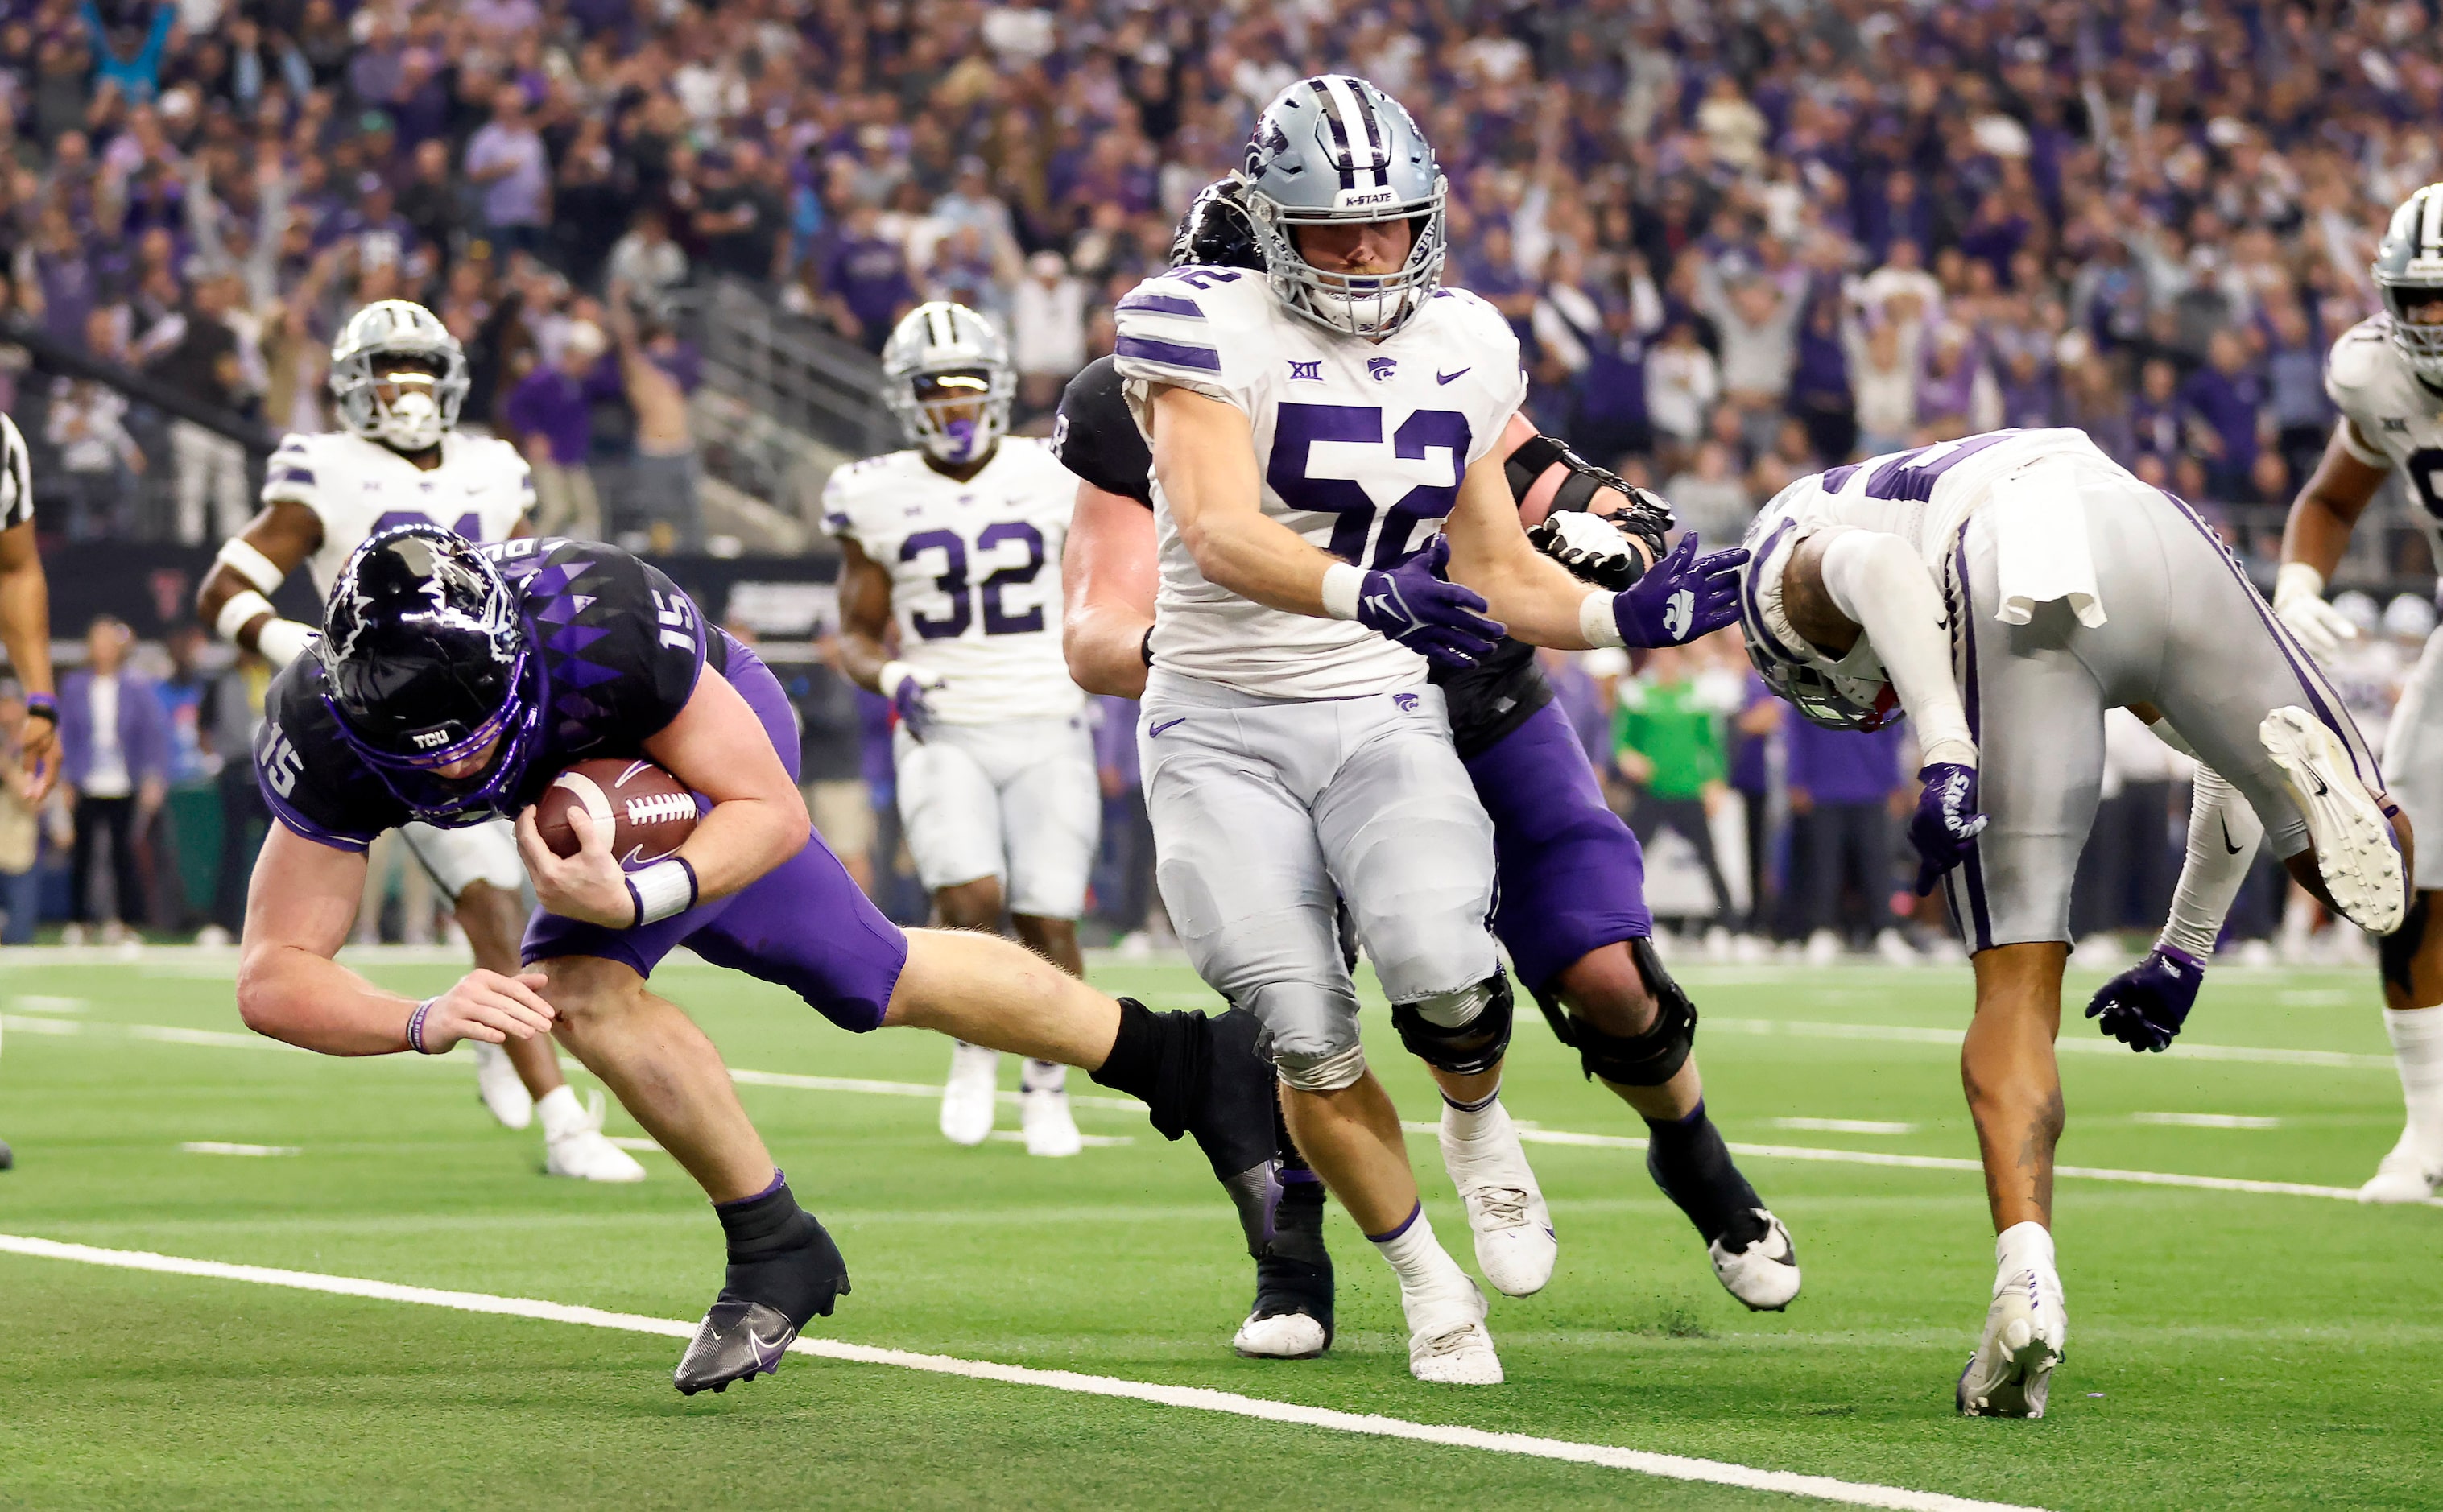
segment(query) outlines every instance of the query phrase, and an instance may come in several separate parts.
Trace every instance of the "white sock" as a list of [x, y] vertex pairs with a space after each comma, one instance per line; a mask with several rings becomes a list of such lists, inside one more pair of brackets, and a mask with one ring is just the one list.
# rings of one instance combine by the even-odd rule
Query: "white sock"
[[1461, 1103], [1443, 1094], [1444, 1108], [1443, 1124], [1461, 1141], [1470, 1141], [1506, 1130], [1508, 1126], [1507, 1115], [1499, 1101], [1500, 1085], [1497, 1081], [1493, 1090], [1476, 1102]]
[[2027, 1269], [2049, 1273], [2057, 1269], [2053, 1237], [2041, 1223], [2026, 1221], [2011, 1226], [1997, 1235], [1995, 1246], [1997, 1279], [2006, 1279]]
[[1465, 1274], [1440, 1245], [1420, 1202], [1407, 1220], [1386, 1236], [1368, 1236], [1397, 1274], [1405, 1292], [1465, 1280]]
[[2409, 1127], [2429, 1154], [2443, 1150], [2443, 1008], [2426, 1008], [2405, 1011], [2384, 1010], [2384, 1021], [2394, 1048], [2398, 1077], [2402, 1085]]
[[571, 1086], [564, 1084], [536, 1101], [535, 1107], [547, 1139], [558, 1138], [582, 1124], [586, 1119], [586, 1111]]
[[1062, 1063], [1028, 1058], [1023, 1061], [1021, 1074], [1021, 1091], [1057, 1091], [1064, 1090], [1068, 1066]]

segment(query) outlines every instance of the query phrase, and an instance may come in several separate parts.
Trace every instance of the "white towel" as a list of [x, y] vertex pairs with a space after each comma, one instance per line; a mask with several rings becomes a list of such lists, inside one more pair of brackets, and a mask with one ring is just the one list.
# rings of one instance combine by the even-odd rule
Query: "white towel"
[[2081, 475], [2069, 458], [2042, 459], [1995, 483], [1985, 511], [1993, 535], [1999, 604], [1994, 616], [2004, 624], [2027, 625], [2040, 605], [2065, 600], [2081, 623], [2091, 629], [2104, 625], [2107, 617], [2099, 595], [2083, 500]]

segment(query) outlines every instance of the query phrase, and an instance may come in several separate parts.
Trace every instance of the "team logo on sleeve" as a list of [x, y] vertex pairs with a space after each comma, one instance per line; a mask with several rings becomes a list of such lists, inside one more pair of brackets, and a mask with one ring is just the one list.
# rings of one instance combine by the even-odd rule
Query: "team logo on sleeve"
[[1369, 375], [1377, 382], [1388, 381], [1394, 376], [1397, 364], [1396, 359], [1380, 356], [1368, 359], [1367, 366]]

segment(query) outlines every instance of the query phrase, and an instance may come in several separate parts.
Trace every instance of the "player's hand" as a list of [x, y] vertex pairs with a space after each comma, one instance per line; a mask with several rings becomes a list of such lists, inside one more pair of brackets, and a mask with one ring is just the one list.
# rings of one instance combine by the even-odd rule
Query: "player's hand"
[[1644, 566], [1644, 559], [1618, 527], [1607, 519], [1585, 511], [1573, 510], [1555, 512], [1527, 533], [1531, 545], [1591, 586], [1618, 592], [1632, 586]]
[[1925, 896], [1944, 874], [1966, 859], [1988, 822], [1988, 816], [1976, 811], [1977, 770], [1955, 761], [1927, 764], [1919, 774], [1923, 787], [1907, 833], [1921, 861], [1914, 890], [1920, 896]]
[[2086, 1017], [2099, 1020], [2101, 1031], [2138, 1051], [2162, 1052], [2178, 1034], [2194, 1004], [2202, 980], [2204, 964], [2177, 948], [2158, 944], [2140, 964], [2111, 978], [2095, 993], [2086, 1010]]
[[1699, 557], [1699, 535], [1692, 529], [1633, 586], [1613, 598], [1614, 619], [1626, 647], [1649, 647], [1685, 644], [1735, 623], [1738, 617], [1738, 570], [1750, 559], [1746, 548], [1734, 548]]
[[542, 972], [526, 972], [511, 977], [478, 967], [431, 1003], [415, 1038], [425, 1054], [444, 1053], [464, 1039], [498, 1045], [509, 1038], [526, 1039], [550, 1032], [556, 1018], [555, 1010], [539, 994], [548, 980]]
[[1484, 615], [1486, 601], [1474, 592], [1442, 577], [1449, 557], [1448, 537], [1438, 534], [1432, 544], [1391, 570], [1366, 572], [1360, 590], [1356, 621], [1450, 670], [1472, 665], [1492, 652], [1505, 632], [1505, 627]]
[[2324, 661], [2336, 654], [2343, 642], [2358, 639], [2359, 629], [2323, 596], [2324, 577], [2306, 563], [2286, 563], [2278, 570], [2272, 603], [2277, 615], [2314, 657]]
[[29, 718], [21, 725], [20, 751], [21, 767], [30, 785], [24, 801], [30, 808], [39, 808], [57, 779], [61, 764], [56, 726], [52, 721], [39, 718]]
[[921, 743], [929, 735], [934, 717], [928, 699], [946, 685], [946, 681], [941, 675], [911, 664], [896, 661], [886, 663], [877, 679], [884, 695], [891, 701], [901, 722], [911, 738]]
[[577, 854], [565, 858], [556, 855], [541, 837], [535, 816], [537, 810], [530, 804], [518, 817], [515, 828], [518, 845], [542, 910], [560, 917], [616, 929], [632, 928], [637, 918], [637, 902], [624, 871], [611, 850], [612, 819], [593, 817], [572, 809], [569, 826], [580, 844]]

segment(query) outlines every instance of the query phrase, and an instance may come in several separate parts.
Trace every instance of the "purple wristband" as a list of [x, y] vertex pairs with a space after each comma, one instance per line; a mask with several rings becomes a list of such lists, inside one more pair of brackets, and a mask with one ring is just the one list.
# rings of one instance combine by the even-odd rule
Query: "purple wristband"
[[406, 1037], [412, 1049], [417, 1054], [432, 1054], [436, 1052], [428, 1050], [423, 1041], [423, 1030], [428, 1014], [437, 1001], [437, 997], [424, 1000], [418, 1004], [409, 1019], [406, 1030]]
[[25, 696], [28, 716], [45, 718], [56, 726], [59, 721], [56, 695], [46, 693], [29, 693]]

